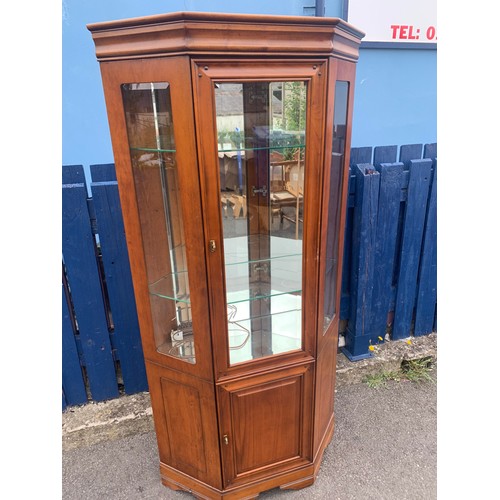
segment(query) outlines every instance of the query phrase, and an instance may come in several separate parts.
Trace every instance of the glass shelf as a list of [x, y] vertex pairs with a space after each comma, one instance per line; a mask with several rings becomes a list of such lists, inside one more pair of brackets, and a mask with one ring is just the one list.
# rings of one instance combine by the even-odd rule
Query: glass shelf
[[[253, 284], [249, 286], [247, 282], [247, 289], [236, 292], [227, 291], [227, 303], [228, 305], [254, 301], [257, 300], [264, 300], [283, 295], [295, 295], [300, 296], [301, 292], [301, 288], [292, 289], [295, 287], [291, 286], [286, 290], [278, 290], [272, 289], [268, 292], [261, 292], [262, 285], [261, 283], [257, 285]], [[268, 283], [264, 285], [268, 288]]]
[[[224, 239], [224, 249], [225, 267], [230, 266], [276, 260], [290, 258], [302, 258], [302, 241], [283, 237], [262, 235], [258, 235], [241, 236], [237, 236]], [[266, 255], [259, 259], [255, 259], [249, 260], [249, 248], [258, 248], [264, 246], [269, 246], [269, 255]]]
[[[302, 241], [276, 237], [266, 238], [256, 235], [249, 238], [243, 237], [227, 238], [224, 243], [224, 252], [226, 263], [226, 283], [227, 303], [232, 304], [270, 298], [280, 295], [288, 294], [297, 295], [301, 293], [302, 287], [302, 273], [296, 271], [301, 269], [302, 257]], [[187, 271], [181, 270], [176, 273], [167, 274], [149, 285], [149, 293], [158, 297], [183, 303], [190, 304], [190, 297], [185, 291], [189, 289]], [[270, 257], [260, 259], [248, 260], [248, 245], [260, 246], [264, 242], [268, 242]]]
[[[224, 251], [226, 266], [226, 285], [227, 303], [232, 304], [269, 298], [286, 294], [297, 295], [301, 293], [302, 285], [302, 275], [300, 271], [302, 266], [302, 241], [278, 237], [264, 237], [256, 235], [248, 237], [240, 237], [226, 238], [224, 242]], [[248, 260], [249, 248], [266, 247], [268, 254], [265, 258]]]
[[290, 317], [301, 313], [301, 297], [297, 295], [293, 295], [289, 294], [288, 296], [281, 296], [277, 299], [272, 301], [271, 308], [271, 313], [259, 315], [250, 315], [248, 306], [242, 306], [242, 307], [232, 304], [228, 305], [228, 320], [232, 323], [244, 323], [253, 320], [265, 320], [279, 316], [283, 318], [286, 316]]
[[[189, 290], [188, 283], [188, 275], [187, 271], [181, 271], [176, 273], [172, 273], [164, 276], [155, 282], [149, 285], [149, 290], [150, 294], [161, 298], [168, 299], [187, 304], [190, 304], [190, 297], [186, 290]], [[175, 282], [175, 292], [173, 285]]]
[[229, 354], [231, 364], [245, 362], [260, 356], [251, 350], [262, 343], [269, 346], [270, 354], [274, 355], [300, 349], [302, 345], [301, 324], [302, 320], [301, 297], [287, 294], [272, 299], [271, 306], [271, 313], [262, 315], [251, 315], [249, 303], [236, 306], [228, 306], [228, 328]]
[[156, 148], [140, 147], [130, 147], [131, 152], [132, 151], [140, 151], [158, 153], [176, 153], [176, 149], [160, 149]]
[[[278, 280], [272, 279], [272, 284], [274, 287], [270, 288], [270, 283], [262, 282], [253, 283], [249, 285], [247, 276], [247, 281], [235, 279], [227, 279], [227, 304], [232, 304], [270, 298], [285, 294], [298, 295], [301, 293], [301, 283], [296, 280]], [[174, 293], [171, 286], [172, 280], [172, 276], [167, 276], [148, 286], [150, 294], [162, 298], [186, 304], [191, 304], [190, 296], [185, 293]], [[187, 274], [177, 273], [173, 278], [186, 280]], [[265, 292], [260, 291], [266, 288], [270, 290]], [[277, 284], [281, 286], [278, 289]]]
[[251, 260], [243, 262], [238, 262], [226, 263], [226, 266], [229, 266], [243, 264], [249, 264], [262, 262], [266, 262], [277, 261], [280, 259], [293, 258], [298, 257], [302, 258], [302, 254], [298, 253], [297, 254], [279, 255], [264, 259], [259, 259]]
[[255, 151], [264, 150], [273, 151], [289, 149], [293, 149], [304, 148], [306, 144], [295, 144], [293, 145], [285, 145], [287, 146], [274, 145], [263, 147], [245, 147], [237, 148], [233, 146], [225, 147], [218, 149], [218, 153], [245, 151]]

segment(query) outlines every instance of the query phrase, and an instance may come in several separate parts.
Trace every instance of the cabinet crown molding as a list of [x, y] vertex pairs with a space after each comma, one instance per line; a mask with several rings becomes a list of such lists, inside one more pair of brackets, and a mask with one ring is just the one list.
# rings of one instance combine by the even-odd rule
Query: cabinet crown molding
[[95, 43], [97, 60], [101, 61], [152, 57], [176, 54], [203, 55], [258, 55], [281, 56], [285, 55], [304, 56], [310, 55], [331, 56], [350, 61], [357, 61], [359, 54], [359, 46], [365, 34], [342, 19], [304, 16], [272, 16], [251, 14], [226, 14], [202, 12], [180, 12], [114, 21], [94, 23], [87, 25]]

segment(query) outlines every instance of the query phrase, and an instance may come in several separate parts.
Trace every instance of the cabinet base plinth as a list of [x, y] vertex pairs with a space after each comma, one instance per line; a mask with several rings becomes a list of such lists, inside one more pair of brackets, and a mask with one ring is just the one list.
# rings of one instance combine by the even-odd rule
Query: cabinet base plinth
[[261, 480], [247, 484], [228, 488], [227, 490], [220, 490], [197, 480], [182, 473], [162, 463], [161, 462], [160, 467], [161, 479], [163, 484], [173, 490], [190, 492], [194, 498], [206, 500], [250, 500], [257, 499], [262, 492], [278, 487], [284, 490], [298, 490], [312, 485], [315, 480], [315, 468], [313, 464], [307, 466], [293, 471], [286, 472]]
[[280, 489], [285, 490], [297, 490], [305, 488], [311, 486], [315, 481], [315, 477], [307, 477], [309, 478], [301, 479], [301, 480], [286, 484], [280, 486]]

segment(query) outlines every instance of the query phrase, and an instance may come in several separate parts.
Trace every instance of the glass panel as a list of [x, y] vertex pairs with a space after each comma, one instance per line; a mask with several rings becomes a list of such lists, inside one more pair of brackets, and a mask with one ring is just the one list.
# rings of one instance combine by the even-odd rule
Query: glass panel
[[173, 129], [169, 83], [131, 83], [122, 85], [122, 90], [135, 187], [140, 218], [156, 346], [159, 352], [179, 358], [191, 363], [195, 363], [189, 284], [183, 223]]
[[330, 184], [329, 189], [326, 250], [326, 261], [324, 281], [324, 314], [323, 333], [325, 333], [336, 313], [336, 289], [338, 274], [338, 240], [340, 208], [340, 198], [343, 174], [347, 120], [347, 110], [349, 83], [345, 81], [337, 81], [335, 86], [334, 109], [334, 123], [332, 153], [330, 172]]
[[230, 364], [234, 364], [302, 348], [302, 249], [305, 146], [306, 85], [303, 81], [278, 82], [216, 83], [215, 88], [223, 228]]

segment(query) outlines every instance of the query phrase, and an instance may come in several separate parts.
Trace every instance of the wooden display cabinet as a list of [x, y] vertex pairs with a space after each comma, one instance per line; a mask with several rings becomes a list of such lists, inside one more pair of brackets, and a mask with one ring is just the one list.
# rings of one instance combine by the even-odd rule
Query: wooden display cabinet
[[334, 427], [334, 388], [339, 319], [339, 304], [355, 70], [362, 32], [341, 20], [329, 18], [193, 13], [175, 13], [89, 25], [101, 69], [159, 450], [161, 478], [165, 486], [192, 492], [197, 498], [253, 499], [269, 488], [297, 489], [313, 484]]

